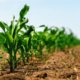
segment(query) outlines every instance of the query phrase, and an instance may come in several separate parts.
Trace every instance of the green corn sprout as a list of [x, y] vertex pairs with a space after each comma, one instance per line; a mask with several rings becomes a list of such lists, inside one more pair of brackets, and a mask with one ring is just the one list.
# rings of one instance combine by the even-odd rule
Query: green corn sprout
[[17, 66], [18, 59], [16, 58], [16, 54], [18, 50], [20, 45], [19, 42], [20, 31], [25, 27], [25, 25], [28, 21], [28, 19], [25, 19], [25, 16], [29, 9], [29, 6], [25, 5], [21, 11], [20, 12], [19, 18], [16, 23], [15, 18], [14, 16], [13, 19], [11, 22], [10, 26], [8, 25], [4, 22], [0, 21], [0, 27], [3, 31], [4, 32], [0, 32], [0, 43], [3, 44], [9, 54], [9, 57], [8, 62], [10, 66], [10, 71], [13, 72]]

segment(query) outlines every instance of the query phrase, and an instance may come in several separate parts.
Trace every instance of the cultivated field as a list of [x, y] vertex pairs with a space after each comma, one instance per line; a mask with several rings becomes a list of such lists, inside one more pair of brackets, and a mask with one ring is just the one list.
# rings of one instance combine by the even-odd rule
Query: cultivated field
[[[0, 64], [1, 64], [0, 67], [2, 66], [2, 70], [0, 72], [0, 80], [80, 80], [80, 46], [76, 46], [76, 47], [71, 48], [63, 52], [64, 51], [60, 51], [52, 53], [49, 56], [48, 54], [48, 58], [45, 61], [39, 60], [36, 58], [35, 59], [33, 58], [30, 62], [30, 63], [24, 66], [21, 66], [23, 65], [19, 63], [20, 66], [14, 71], [16, 72], [11, 73], [9, 72], [9, 68], [8, 68], [9, 66], [5, 63], [4, 59], [3, 62], [1, 59]], [[4, 57], [2, 58], [6, 58], [7, 56], [7, 52], [5, 56], [3, 55]]]
[[27, 23], [29, 22], [28, 18], [25, 17], [29, 10], [29, 6], [25, 5], [24, 6], [21, 10], [19, 14], [19, 18], [16, 20], [14, 15], [12, 19], [10, 24], [5, 23], [4, 21], [0, 21], [0, 29], [2, 29], [2, 31], [0, 33], [0, 80], [80, 80], [80, 39], [76, 37], [72, 31], [70, 29], [68, 33], [64, 27], [60, 28], [56, 27], [49, 27], [45, 25], [42, 25], [38, 27], [43, 29], [42, 31], [38, 31], [35, 29], [36, 27], [32, 25], [28, 25]]

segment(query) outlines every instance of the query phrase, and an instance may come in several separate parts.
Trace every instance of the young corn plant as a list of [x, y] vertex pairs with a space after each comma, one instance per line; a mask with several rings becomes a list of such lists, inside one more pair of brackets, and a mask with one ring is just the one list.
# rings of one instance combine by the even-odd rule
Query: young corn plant
[[25, 36], [20, 38], [22, 39], [19, 40], [21, 40], [20, 51], [21, 58], [25, 66], [26, 62], [29, 62], [29, 58], [32, 57], [31, 46], [32, 48], [31, 40], [32, 42], [32, 32], [34, 32], [35, 31], [34, 26], [30, 26], [26, 25], [28, 27], [24, 29], [27, 31], [22, 33], [24, 34], [21, 36]]
[[18, 18], [17, 22], [13, 16], [13, 20], [11, 22], [10, 26], [4, 22], [2, 21], [0, 21], [0, 27], [3, 31], [4, 32], [0, 32], [0, 42], [6, 49], [9, 55], [8, 64], [9, 62], [10, 67], [10, 71], [13, 72], [17, 66], [17, 62], [19, 61], [19, 57], [17, 60], [16, 55], [16, 54], [18, 50], [20, 45], [19, 43], [20, 39], [19, 41], [20, 34], [23, 34], [21, 32], [25, 26], [25, 25], [28, 21], [28, 19], [25, 19], [25, 15], [26, 15], [29, 9], [29, 6], [25, 5], [22, 9], [19, 14], [19, 20]]
[[42, 58], [43, 54], [42, 56], [42, 49], [43, 51], [45, 44], [44, 46], [43, 39], [44, 37], [42, 32], [35, 32], [32, 38], [32, 41], [31, 42], [34, 53], [35, 56], [39, 58]]

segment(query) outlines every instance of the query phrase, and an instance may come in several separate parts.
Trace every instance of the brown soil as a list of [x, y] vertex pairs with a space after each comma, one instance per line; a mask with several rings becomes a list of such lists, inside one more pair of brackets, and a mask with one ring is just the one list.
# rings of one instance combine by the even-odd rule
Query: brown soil
[[[4, 68], [4, 69], [0, 71], [0, 80], [80, 80], [80, 46], [76, 46], [78, 47], [74, 47], [63, 52], [61, 51], [50, 54], [48, 60], [47, 60], [44, 62], [40, 60], [33, 59], [30, 63], [25, 66], [21, 66], [16, 69], [14, 73], [10, 73], [8, 68]], [[0, 63], [1, 64], [0, 66], [4, 65], [2, 66], [6, 65], [2, 63], [5, 63], [2, 61], [4, 61], [3, 59]]]

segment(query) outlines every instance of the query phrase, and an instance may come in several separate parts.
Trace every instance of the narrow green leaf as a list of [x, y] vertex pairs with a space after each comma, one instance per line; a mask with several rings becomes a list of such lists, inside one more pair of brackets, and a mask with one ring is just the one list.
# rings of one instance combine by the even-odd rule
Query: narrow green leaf
[[6, 40], [4, 35], [1, 33], [0, 34], [0, 44], [4, 44]]
[[6, 36], [9, 42], [9, 43], [13, 43], [13, 37], [11, 36], [12, 35], [7, 32], [6, 33]]
[[20, 17], [21, 19], [24, 18], [24, 17], [27, 13], [29, 10], [29, 6], [25, 5], [24, 6], [21, 10], [20, 13]]
[[7, 28], [8, 31], [8, 25], [5, 23], [0, 21], [0, 26], [4, 32]]

